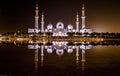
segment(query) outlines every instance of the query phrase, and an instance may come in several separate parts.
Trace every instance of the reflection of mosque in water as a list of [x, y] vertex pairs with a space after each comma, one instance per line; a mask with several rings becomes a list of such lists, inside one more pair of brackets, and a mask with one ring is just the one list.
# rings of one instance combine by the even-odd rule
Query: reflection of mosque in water
[[85, 44], [79, 45], [67, 45], [68, 42], [53, 42], [52, 45], [43, 45], [39, 46], [36, 42], [34, 45], [28, 45], [28, 49], [35, 49], [35, 60], [34, 58], [35, 62], [35, 71], [39, 70], [38, 69], [38, 65], [39, 59], [38, 60], [39, 55], [38, 57], [39, 50], [40, 48], [40, 54], [41, 52], [40, 56], [41, 54], [41, 60], [40, 58], [41, 62], [40, 60], [41, 64], [41, 68], [43, 66], [45, 58], [44, 60], [44, 52], [47, 51], [47, 53], [51, 53], [49, 54], [53, 53], [54, 50], [59, 57], [60, 54], [60, 56], [64, 54], [65, 51], [68, 51], [66, 52], [70, 54], [71, 52], [72, 54], [74, 50], [76, 53], [75, 57], [76, 55], [76, 65], [79, 66], [79, 58], [80, 54], [79, 56], [80, 52], [80, 48], [82, 51], [81, 50], [82, 55], [81, 58], [82, 56], [81, 60], [82, 64], [82, 70], [84, 73], [85, 64], [85, 60], [86, 62], [85, 57], [85, 52], [87, 49], [91, 49], [92, 47], [92, 45], [83, 45]]

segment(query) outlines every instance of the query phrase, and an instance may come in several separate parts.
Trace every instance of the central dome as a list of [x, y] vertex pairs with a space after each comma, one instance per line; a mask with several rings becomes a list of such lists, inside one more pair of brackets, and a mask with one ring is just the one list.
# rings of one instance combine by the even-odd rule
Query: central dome
[[57, 30], [59, 28], [64, 29], [64, 24], [62, 22], [58, 22], [56, 26]]

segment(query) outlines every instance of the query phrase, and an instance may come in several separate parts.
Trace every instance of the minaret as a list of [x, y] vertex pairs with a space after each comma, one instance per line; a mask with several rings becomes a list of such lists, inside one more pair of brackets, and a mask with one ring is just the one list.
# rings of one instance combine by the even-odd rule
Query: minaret
[[76, 20], [76, 32], [79, 32], [79, 16], [77, 11]]
[[44, 13], [42, 12], [41, 24], [41, 32], [44, 32]]
[[85, 29], [85, 8], [83, 3], [82, 8], [82, 18], [81, 16], [82, 20], [82, 29]]
[[38, 12], [39, 12], [38, 8], [38, 4], [36, 4], [35, 17], [35, 33], [38, 33], [38, 18], [39, 20]]

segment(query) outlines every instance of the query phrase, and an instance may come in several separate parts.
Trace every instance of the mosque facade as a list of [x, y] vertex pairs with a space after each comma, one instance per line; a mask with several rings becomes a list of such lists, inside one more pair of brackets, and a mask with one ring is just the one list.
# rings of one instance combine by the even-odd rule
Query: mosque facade
[[[83, 3], [82, 10], [82, 17], [81, 15], [82, 23], [81, 24], [82, 28], [80, 28], [79, 18], [79, 14], [77, 12], [76, 19], [76, 28], [73, 28], [73, 25], [69, 24], [66, 29], [64, 26], [65, 26], [63, 22], [59, 22], [56, 24], [56, 28], [54, 28], [52, 24], [48, 24], [46, 29], [44, 23], [45, 23], [44, 20], [44, 13], [42, 13], [41, 20], [41, 27], [39, 27], [38, 21], [39, 19], [38, 11], [39, 12], [38, 8], [38, 4], [36, 4], [35, 17], [35, 28], [28, 28], [28, 33], [41, 33], [39, 32], [44, 33], [52, 33], [52, 36], [68, 36], [67, 33], [92, 33], [92, 30], [90, 29], [86, 29], [85, 20], [86, 16], [85, 18], [85, 8]], [[42, 28], [40, 29], [38, 28]]]

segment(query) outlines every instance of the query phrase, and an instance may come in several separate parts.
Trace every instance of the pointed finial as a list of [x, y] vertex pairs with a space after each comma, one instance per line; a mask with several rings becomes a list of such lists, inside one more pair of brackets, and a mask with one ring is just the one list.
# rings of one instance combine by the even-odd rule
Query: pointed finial
[[38, 3], [36, 3], [36, 10], [38, 10]]
[[44, 15], [44, 12], [42, 12], [42, 15]]
[[38, 12], [39, 12], [38, 8], [38, 4], [36, 2], [36, 8], [35, 13], [36, 11], [35, 15], [38, 16]]
[[44, 19], [44, 12], [42, 12], [42, 19]]
[[78, 11], [77, 14], [78, 16]]
[[76, 16], [78, 19], [79, 15], [78, 12], [77, 12]]
[[82, 7], [82, 16], [85, 16], [85, 7], [83, 2]]
[[85, 8], [83, 3], [82, 6], [82, 10], [86, 9]]

